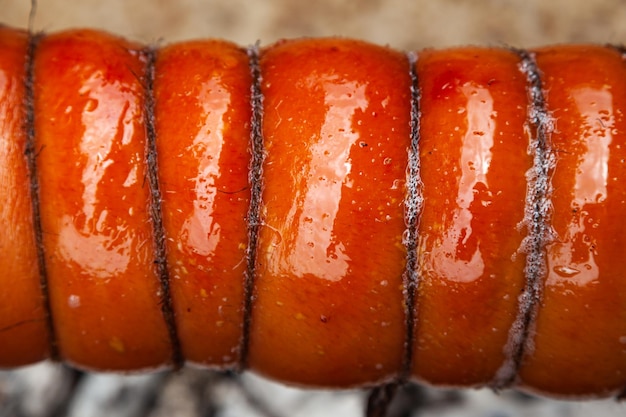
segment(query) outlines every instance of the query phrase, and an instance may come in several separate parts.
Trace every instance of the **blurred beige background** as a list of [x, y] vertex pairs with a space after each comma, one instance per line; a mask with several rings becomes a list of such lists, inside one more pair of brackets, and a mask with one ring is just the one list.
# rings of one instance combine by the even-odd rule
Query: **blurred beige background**
[[[244, 45], [260, 40], [264, 44], [283, 38], [338, 35], [363, 39], [407, 50], [432, 46], [438, 47], [468, 44], [530, 46], [569, 42], [626, 43], [626, 0], [491, 0], [483, 1], [461, 0], [345, 0], [309, 0], [305, 1], [273, 0], [256, 1], [242, 0], [94, 0], [71, 1], [63, 0], [39, 0], [34, 27], [38, 30], [52, 31], [70, 27], [93, 27], [102, 28], [140, 41], [151, 42], [163, 39], [168, 42], [184, 39], [203, 37], [225, 38]], [[27, 27], [30, 0], [0, 0], [0, 23], [20, 27]]]

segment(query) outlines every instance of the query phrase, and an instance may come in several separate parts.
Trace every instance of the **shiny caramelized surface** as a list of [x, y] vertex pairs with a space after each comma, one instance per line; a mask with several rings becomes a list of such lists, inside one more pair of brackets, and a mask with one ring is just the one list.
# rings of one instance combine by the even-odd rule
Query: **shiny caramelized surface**
[[505, 359], [504, 347], [518, 309], [517, 297], [524, 286], [525, 256], [518, 252], [526, 233], [517, 226], [524, 218], [526, 187], [525, 174], [533, 165], [527, 151], [529, 140], [524, 127], [527, 116], [526, 78], [517, 68], [519, 58], [508, 50], [465, 49], [444, 51], [426, 51], [419, 56], [416, 72], [420, 74], [421, 110], [420, 151], [423, 207], [418, 230], [419, 240], [417, 249], [419, 280], [417, 294], [413, 372], [419, 379], [449, 385], [488, 384]]
[[100, 33], [77, 31], [42, 38], [36, 58], [35, 79], [36, 145], [45, 253], [53, 315], [56, 325], [61, 357], [77, 365], [101, 369], [121, 369], [154, 367], [168, 362], [171, 349], [160, 308], [160, 289], [154, 264], [154, 240], [148, 209], [150, 192], [146, 182], [144, 104], [142, 79], [145, 65], [138, 45]]
[[[336, 387], [374, 384], [404, 376], [444, 385], [486, 385], [505, 369], [521, 387], [553, 395], [603, 396], [623, 392], [626, 382], [625, 186], [626, 82], [623, 56], [614, 48], [580, 46], [537, 49], [535, 71], [512, 50], [471, 48], [418, 52], [416, 64], [400, 52], [355, 41], [334, 39], [283, 42], [259, 51], [259, 78], [253, 78], [247, 52], [227, 42], [196, 41], [155, 50], [153, 115], [148, 105], [150, 64], [145, 47], [99, 32], [76, 31], [41, 37], [34, 52], [34, 126], [25, 125], [27, 34], [0, 27], [0, 350], [1, 368], [30, 363], [51, 355], [36, 250], [43, 249], [53, 325], [61, 359], [82, 367], [109, 370], [131, 370], [169, 366], [177, 353], [170, 337], [176, 333], [184, 360], [214, 367], [245, 367], [294, 384]], [[547, 152], [556, 158], [546, 179], [549, 216], [538, 219], [533, 178], [537, 140], [533, 117], [546, 110]], [[152, 222], [154, 183], [148, 181], [148, 123], [154, 123], [156, 163], [163, 231]], [[416, 233], [408, 234], [405, 218], [407, 191], [418, 190]], [[35, 185], [41, 211], [42, 239], [36, 239], [30, 178]], [[36, 171], [29, 170], [26, 155], [27, 128], [34, 129]], [[535, 304], [520, 302], [526, 284], [537, 280]], [[411, 176], [408, 159], [413, 145], [419, 154], [419, 178]], [[260, 126], [264, 150], [252, 149], [252, 128]], [[552, 232], [548, 240], [540, 241], [534, 226], [545, 224]], [[546, 270], [527, 268], [529, 256], [545, 260]], [[546, 108], [529, 85], [538, 76]], [[253, 107], [252, 86], [260, 88], [262, 107]], [[165, 259], [157, 259], [155, 248], [161, 237], [165, 243]], [[535, 318], [524, 333], [514, 327], [526, 317]], [[255, 206], [250, 186], [261, 185], [260, 201]], [[172, 305], [175, 332], [163, 319]], [[412, 260], [416, 260], [416, 283], [408, 280]], [[252, 158], [263, 159], [259, 172], [251, 172]], [[166, 278], [172, 299], [166, 302], [162, 278]], [[159, 276], [157, 264], [167, 264], [166, 277]], [[249, 225], [257, 209], [261, 224]], [[512, 343], [524, 348], [519, 359]], [[249, 183], [259, 173], [261, 184]]]
[[45, 325], [45, 314], [42, 301], [33, 224], [33, 217], [26, 154], [26, 137], [23, 108], [25, 89], [23, 81], [25, 66], [25, 51], [28, 38], [26, 33], [0, 27], [0, 214], [2, 227], [0, 237], [0, 367], [17, 366], [45, 359], [48, 353], [47, 331]]
[[624, 259], [626, 244], [626, 189], [623, 184], [626, 173], [626, 86], [624, 61], [618, 53], [601, 47], [563, 47], [542, 49], [537, 52], [537, 62], [543, 76], [547, 108], [556, 123], [550, 138], [556, 154], [556, 164], [552, 180], [554, 190], [551, 196], [553, 239], [547, 246], [547, 275], [533, 340], [534, 349], [526, 355], [520, 376], [523, 383], [540, 392], [562, 392], [572, 394], [602, 393], [610, 394], [623, 388], [626, 374], [626, 280]]
[[402, 240], [405, 228], [403, 213], [410, 114], [410, 83], [407, 58], [400, 53], [354, 41], [327, 40], [319, 41], [286, 42], [264, 52], [261, 61], [263, 79], [261, 87], [264, 98], [263, 132], [266, 156], [263, 169], [264, 187], [250, 350], [250, 367], [272, 377], [316, 385], [342, 386], [393, 377], [401, 365], [405, 331], [402, 286], [406, 255]]
[[157, 145], [158, 162], [163, 202], [162, 207], [167, 239], [168, 264], [171, 270], [171, 284], [178, 330], [184, 355], [190, 362], [218, 365], [234, 365], [240, 360], [238, 350], [242, 334], [244, 261], [248, 238], [245, 220], [250, 202], [248, 179], [250, 120], [249, 92], [250, 78], [246, 53], [236, 46], [220, 42], [194, 42], [170, 46], [160, 51], [157, 59], [155, 84]]

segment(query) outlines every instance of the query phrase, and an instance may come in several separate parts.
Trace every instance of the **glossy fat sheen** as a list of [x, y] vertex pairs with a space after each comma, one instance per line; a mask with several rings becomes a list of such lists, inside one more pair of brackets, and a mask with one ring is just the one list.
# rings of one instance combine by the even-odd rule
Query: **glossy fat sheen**
[[375, 382], [393, 377], [401, 366], [405, 331], [402, 286], [406, 255], [402, 240], [404, 230], [403, 201], [409, 139], [410, 80], [406, 58], [398, 52], [354, 41], [327, 40], [283, 43], [263, 53], [261, 63], [265, 112], [263, 130], [266, 152], [262, 214], [263, 224], [260, 233], [250, 351], [250, 366], [264, 374], [287, 380], [298, 374], [298, 382], [315, 385], [348, 386], [368, 381]]
[[250, 74], [245, 51], [231, 44], [219, 42], [192, 42], [162, 49], [156, 64], [155, 96], [156, 100], [155, 118], [158, 135], [157, 142], [158, 163], [163, 201], [162, 209], [167, 238], [167, 249], [176, 320], [184, 356], [188, 361], [203, 364], [232, 366], [238, 363], [241, 334], [244, 274], [246, 265], [243, 261], [247, 244], [247, 228], [244, 221], [250, 202], [248, 182], [248, 143], [250, 135]]
[[520, 373], [521, 382], [541, 392], [565, 391], [576, 395], [592, 392], [609, 394], [623, 388], [626, 375], [626, 279], [624, 272], [624, 249], [626, 245], [626, 190], [623, 185], [626, 174], [626, 120], [623, 112], [626, 107], [626, 83], [622, 58], [618, 52], [599, 47], [565, 48], [548, 48], [537, 51], [537, 62], [543, 73], [548, 109], [556, 122], [551, 138], [557, 161], [552, 180], [554, 191], [551, 197], [554, 238], [547, 247], [548, 272], [535, 331], [532, 354], [527, 355]]
[[519, 58], [511, 51], [467, 48], [442, 52], [426, 51], [420, 55], [416, 68], [420, 78], [422, 116], [420, 150], [424, 204], [419, 226], [418, 267], [420, 278], [415, 310], [416, 316], [413, 374], [429, 382], [457, 385], [480, 385], [488, 383], [505, 359], [505, 345], [518, 309], [517, 297], [524, 286], [525, 255], [518, 253], [527, 230], [517, 227], [524, 214], [526, 187], [525, 174], [533, 165], [527, 151], [529, 138], [525, 130], [527, 93], [525, 76], [517, 69]]
[[48, 356], [48, 336], [41, 294], [34, 233], [32, 227], [33, 217], [27, 163], [25, 156], [26, 135], [23, 129], [24, 117], [22, 105], [24, 101], [24, 92], [23, 73], [25, 62], [25, 51], [28, 39], [25, 33], [0, 27], [0, 213], [2, 228], [0, 235], [0, 327], [0, 367], [18, 366], [41, 360]]
[[159, 286], [154, 260], [154, 241], [149, 212], [149, 188], [146, 183], [146, 145], [143, 80], [145, 63], [140, 53], [141, 46], [105, 34], [88, 32], [66, 32], [42, 38], [35, 61], [35, 109], [36, 149], [41, 149], [37, 160], [43, 235], [51, 301], [61, 357], [76, 365], [97, 369], [152, 368], [169, 362], [171, 348], [160, 308]]
[[[36, 174], [53, 319], [61, 358], [86, 368], [132, 370], [168, 366], [173, 354], [162, 311], [162, 290], [157, 274], [146, 160], [147, 120], [154, 120], [162, 218], [173, 307], [182, 355], [191, 363], [230, 368], [242, 361], [242, 343], [249, 343], [247, 366], [261, 373], [293, 384], [335, 387], [375, 384], [396, 377], [403, 368], [409, 314], [414, 314], [411, 377], [443, 385], [488, 385], [511, 356], [511, 326], [518, 317], [529, 245], [528, 184], [533, 168], [534, 129], [529, 124], [528, 80], [515, 53], [499, 49], [461, 49], [420, 52], [414, 68], [419, 89], [420, 177], [415, 183], [422, 200], [415, 254], [407, 253], [404, 213], [412, 119], [410, 62], [405, 54], [360, 42], [333, 39], [284, 42], [260, 51], [260, 90], [263, 95], [262, 128], [264, 151], [259, 231], [249, 335], [243, 336], [244, 294], [250, 198], [251, 75], [246, 51], [226, 42], [188, 42], [156, 51], [154, 119], [146, 111], [146, 51], [142, 46], [97, 32], [73, 31], [42, 38], [34, 58]], [[525, 388], [553, 395], [612, 395], [626, 386], [626, 290], [623, 261], [625, 200], [625, 67], [619, 53], [608, 48], [582, 46], [537, 50], [549, 121], [548, 145], [557, 158], [550, 174], [551, 239], [539, 246], [549, 268], [540, 281], [540, 297], [516, 382]], [[28, 170], [25, 157], [24, 94], [25, 33], [0, 29], [0, 214], [4, 232], [0, 237], [0, 366], [9, 367], [34, 362], [50, 355], [38, 273]], [[419, 280], [414, 305], [407, 305], [405, 268], [409, 256], [415, 256]]]

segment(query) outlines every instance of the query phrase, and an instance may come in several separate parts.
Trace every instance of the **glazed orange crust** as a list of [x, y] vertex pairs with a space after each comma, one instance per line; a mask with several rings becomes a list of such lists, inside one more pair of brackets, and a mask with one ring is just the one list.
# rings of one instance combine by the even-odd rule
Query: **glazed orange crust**
[[404, 54], [354, 41], [328, 40], [287, 42], [264, 51], [260, 64], [263, 77], [261, 88], [264, 98], [263, 132], [266, 157], [263, 170], [264, 188], [250, 348], [250, 368], [275, 378], [315, 385], [348, 386], [364, 381], [374, 382], [393, 377], [401, 366], [405, 334], [402, 283], [406, 254], [401, 238], [405, 229], [402, 213], [409, 141], [410, 79]]
[[112, 36], [94, 32], [76, 31], [42, 38], [36, 58], [35, 78], [36, 149], [40, 150], [37, 161], [43, 234], [51, 301], [61, 357], [71, 363], [88, 368], [124, 370], [156, 367], [169, 362], [171, 348], [159, 306], [160, 289], [154, 264], [154, 238], [148, 211], [149, 189], [146, 185], [146, 139], [142, 80], [145, 66], [140, 46]]
[[167, 242], [168, 263], [171, 269], [171, 284], [177, 325], [184, 357], [191, 362], [223, 366], [238, 364], [240, 342], [242, 335], [244, 274], [246, 265], [244, 261], [248, 239], [245, 217], [250, 203], [248, 180], [250, 121], [251, 116], [249, 90], [251, 80], [245, 51], [231, 44], [216, 41], [208, 42], [199, 41], [171, 46], [159, 51], [156, 64], [155, 97], [156, 107], [155, 112], [158, 162], [163, 202], [162, 206]]
[[626, 169], [626, 120], [623, 113], [626, 103], [626, 84], [624, 63], [619, 53], [602, 47], [562, 47], [541, 49], [537, 53], [537, 62], [542, 71], [547, 108], [554, 121], [554, 129], [549, 138], [557, 158], [552, 178], [553, 192], [551, 196], [553, 237], [547, 246], [547, 276], [532, 340], [520, 371], [520, 378], [524, 384], [540, 392], [560, 392], [580, 396], [591, 392], [609, 395], [623, 389], [626, 372], [626, 290], [623, 264], [626, 230], [623, 219], [626, 207], [626, 191], [622, 184]]
[[[333, 39], [282, 42], [259, 51], [217, 41], [198, 41], [154, 49], [94, 31], [74, 31], [36, 38], [9, 28], [0, 30], [0, 243], [0, 364], [10, 368], [54, 355], [55, 339], [59, 358], [81, 367], [105, 370], [132, 370], [175, 366], [178, 358], [206, 366], [249, 369], [292, 384], [337, 387], [374, 384], [406, 377], [443, 385], [505, 385], [509, 382], [550, 395], [602, 396], [625, 392], [626, 287], [623, 276], [626, 151], [624, 56], [619, 48], [579, 46], [548, 48], [526, 53], [501, 49], [465, 48], [407, 54], [357, 41]], [[28, 124], [28, 103], [33, 104], [34, 125]], [[52, 326], [47, 322], [46, 295], [50, 300]], [[29, 151], [28, 138], [34, 128], [34, 153]], [[545, 149], [539, 150], [541, 131], [546, 133]], [[418, 215], [415, 225], [407, 220], [409, 211]], [[44, 270], [38, 264], [37, 253], [44, 254]], [[33, 74], [25, 70], [32, 58]]]
[[518, 295], [524, 287], [525, 255], [519, 251], [527, 231], [517, 226], [524, 218], [526, 187], [525, 174], [533, 165], [527, 151], [529, 139], [524, 127], [527, 116], [526, 78], [518, 69], [519, 57], [511, 51], [464, 48], [446, 51], [423, 51], [417, 61], [421, 95], [420, 151], [423, 204], [419, 227], [418, 260], [419, 286], [417, 292], [413, 372], [416, 377], [434, 383], [450, 385], [483, 385], [489, 383], [505, 359], [505, 345], [518, 308]]
[[26, 135], [23, 128], [24, 122], [23, 108], [25, 89], [23, 81], [25, 66], [25, 55], [28, 39], [27, 33], [0, 27], [0, 101], [0, 217], [3, 226], [0, 235], [0, 327], [0, 367], [18, 366], [41, 360], [48, 356], [48, 339], [40, 286], [33, 222], [26, 154]]

